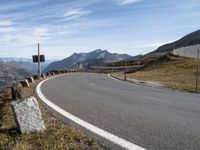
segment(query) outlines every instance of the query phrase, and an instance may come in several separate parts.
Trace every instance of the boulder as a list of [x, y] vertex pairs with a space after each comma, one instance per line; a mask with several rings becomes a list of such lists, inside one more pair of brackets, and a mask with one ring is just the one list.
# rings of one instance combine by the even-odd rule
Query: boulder
[[13, 101], [11, 104], [12, 108], [13, 109], [16, 122], [18, 130], [21, 132], [19, 133], [27, 133], [43, 131], [46, 129], [42, 117], [41, 111], [40, 111], [38, 103], [35, 97], [30, 97], [30, 98], [22, 100]]
[[11, 87], [12, 99], [14, 100], [18, 99], [22, 99], [23, 98], [22, 94], [23, 96], [22, 91], [22, 87], [21, 83], [17, 83], [13, 84], [13, 86]]

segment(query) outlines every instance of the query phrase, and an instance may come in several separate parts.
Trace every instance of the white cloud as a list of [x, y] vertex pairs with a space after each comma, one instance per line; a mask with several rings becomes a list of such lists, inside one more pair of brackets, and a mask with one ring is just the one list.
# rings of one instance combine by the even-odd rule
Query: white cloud
[[38, 2], [33, 2], [29, 1], [25, 2], [26, 1], [19, 3], [21, 2], [17, 3], [13, 1], [8, 3], [3, 4], [1, 3], [0, 5], [1, 11], [13, 10], [23, 8], [21, 7], [26, 7], [33, 6], [37, 4], [41, 4]]
[[64, 18], [68, 18], [72, 19], [81, 17], [89, 14], [91, 12], [87, 10], [77, 9], [73, 9], [75, 10], [71, 10], [66, 12], [65, 13], [63, 16]]
[[134, 3], [141, 1], [142, 0], [117, 0], [118, 2], [118, 4], [122, 5], [126, 5]]
[[0, 26], [10, 26], [14, 24], [14, 22], [9, 20], [5, 21], [0, 21]]
[[3, 27], [1, 28], [0, 26], [0, 33], [9, 33], [13, 32], [17, 30], [17, 28], [9, 27]]
[[33, 37], [37, 40], [41, 40], [39, 41], [44, 40], [50, 39], [49, 33], [49, 29], [46, 27], [38, 27], [34, 29], [33, 32]]

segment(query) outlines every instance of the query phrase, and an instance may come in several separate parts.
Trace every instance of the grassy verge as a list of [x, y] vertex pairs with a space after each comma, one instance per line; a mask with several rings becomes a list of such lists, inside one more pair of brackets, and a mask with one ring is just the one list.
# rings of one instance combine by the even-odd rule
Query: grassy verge
[[[47, 130], [43, 132], [38, 133], [26, 134], [20, 135], [17, 131], [16, 125], [14, 119], [13, 112], [12, 112], [10, 103], [12, 101], [10, 97], [5, 97], [0, 100], [0, 149], [3, 150], [40, 150], [44, 149], [53, 150], [61, 150], [65, 149], [78, 150], [95, 149], [97, 150], [102, 149], [93, 139], [89, 138], [82, 133], [76, 129], [75, 129], [64, 124], [55, 118], [51, 116], [45, 108], [40, 104], [41, 112], [42, 110], [43, 117]], [[33, 89], [36, 84], [35, 84], [28, 88], [24, 88], [23, 91], [25, 97], [27, 97], [31, 95], [33, 95]]]
[[[196, 88], [196, 65], [200, 62], [196, 59], [184, 58], [181, 57], [179, 58], [168, 60], [159, 60], [149, 65], [143, 69], [137, 72], [127, 74], [127, 78], [132, 78], [140, 80], [149, 81], [154, 81], [159, 82], [165, 86], [169, 88], [180, 90], [185, 90], [194, 92]], [[124, 79], [124, 75], [122, 73], [118, 73], [113, 75], [116, 77], [122, 79]], [[200, 91], [200, 79], [199, 82], [199, 88], [198, 88]]]

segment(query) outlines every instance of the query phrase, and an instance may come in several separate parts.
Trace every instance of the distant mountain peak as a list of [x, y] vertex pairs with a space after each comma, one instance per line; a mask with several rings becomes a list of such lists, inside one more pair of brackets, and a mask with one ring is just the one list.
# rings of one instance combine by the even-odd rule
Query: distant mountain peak
[[76, 67], [81, 65], [83, 67], [100, 66], [105, 65], [106, 62], [110, 62], [110, 61], [114, 60], [118, 61], [130, 58], [132, 57], [126, 54], [116, 54], [118, 53], [113, 54], [107, 51], [108, 50], [97, 49], [93, 51], [88, 53], [73, 53], [71, 56], [60, 61], [54, 62], [49, 65], [46, 69], [45, 72], [52, 70], [57, 70], [61, 69], [66, 68]]
[[99, 52], [97, 53], [104, 51], [101, 49], [97, 49], [92, 52]]

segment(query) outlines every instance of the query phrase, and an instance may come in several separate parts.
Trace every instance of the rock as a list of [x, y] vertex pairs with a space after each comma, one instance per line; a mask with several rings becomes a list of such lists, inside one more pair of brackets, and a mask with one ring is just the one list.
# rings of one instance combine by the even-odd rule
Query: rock
[[11, 105], [14, 112], [15, 118], [16, 118], [16, 122], [18, 130], [22, 133], [29, 133], [34, 132], [43, 131], [46, 129], [42, 117], [41, 111], [40, 111], [38, 103], [34, 96], [24, 100], [20, 100], [12, 102]]
[[20, 81], [20, 82], [23, 88], [24, 87], [30, 87], [28, 80], [23, 80], [25, 81]]
[[34, 78], [32, 77], [28, 77], [30, 78], [25, 78], [27, 79], [29, 83], [34, 83]]
[[23, 97], [22, 94], [23, 96], [22, 91], [22, 87], [21, 83], [15, 83], [17, 84], [13, 84], [12, 88], [11, 86], [12, 98], [13, 100], [20, 99], [24, 98]]
[[8, 88], [5, 88], [1, 90], [0, 91], [0, 100], [5, 99], [3, 98], [8, 97], [12, 96], [12, 88], [10, 87], [6, 87]]

